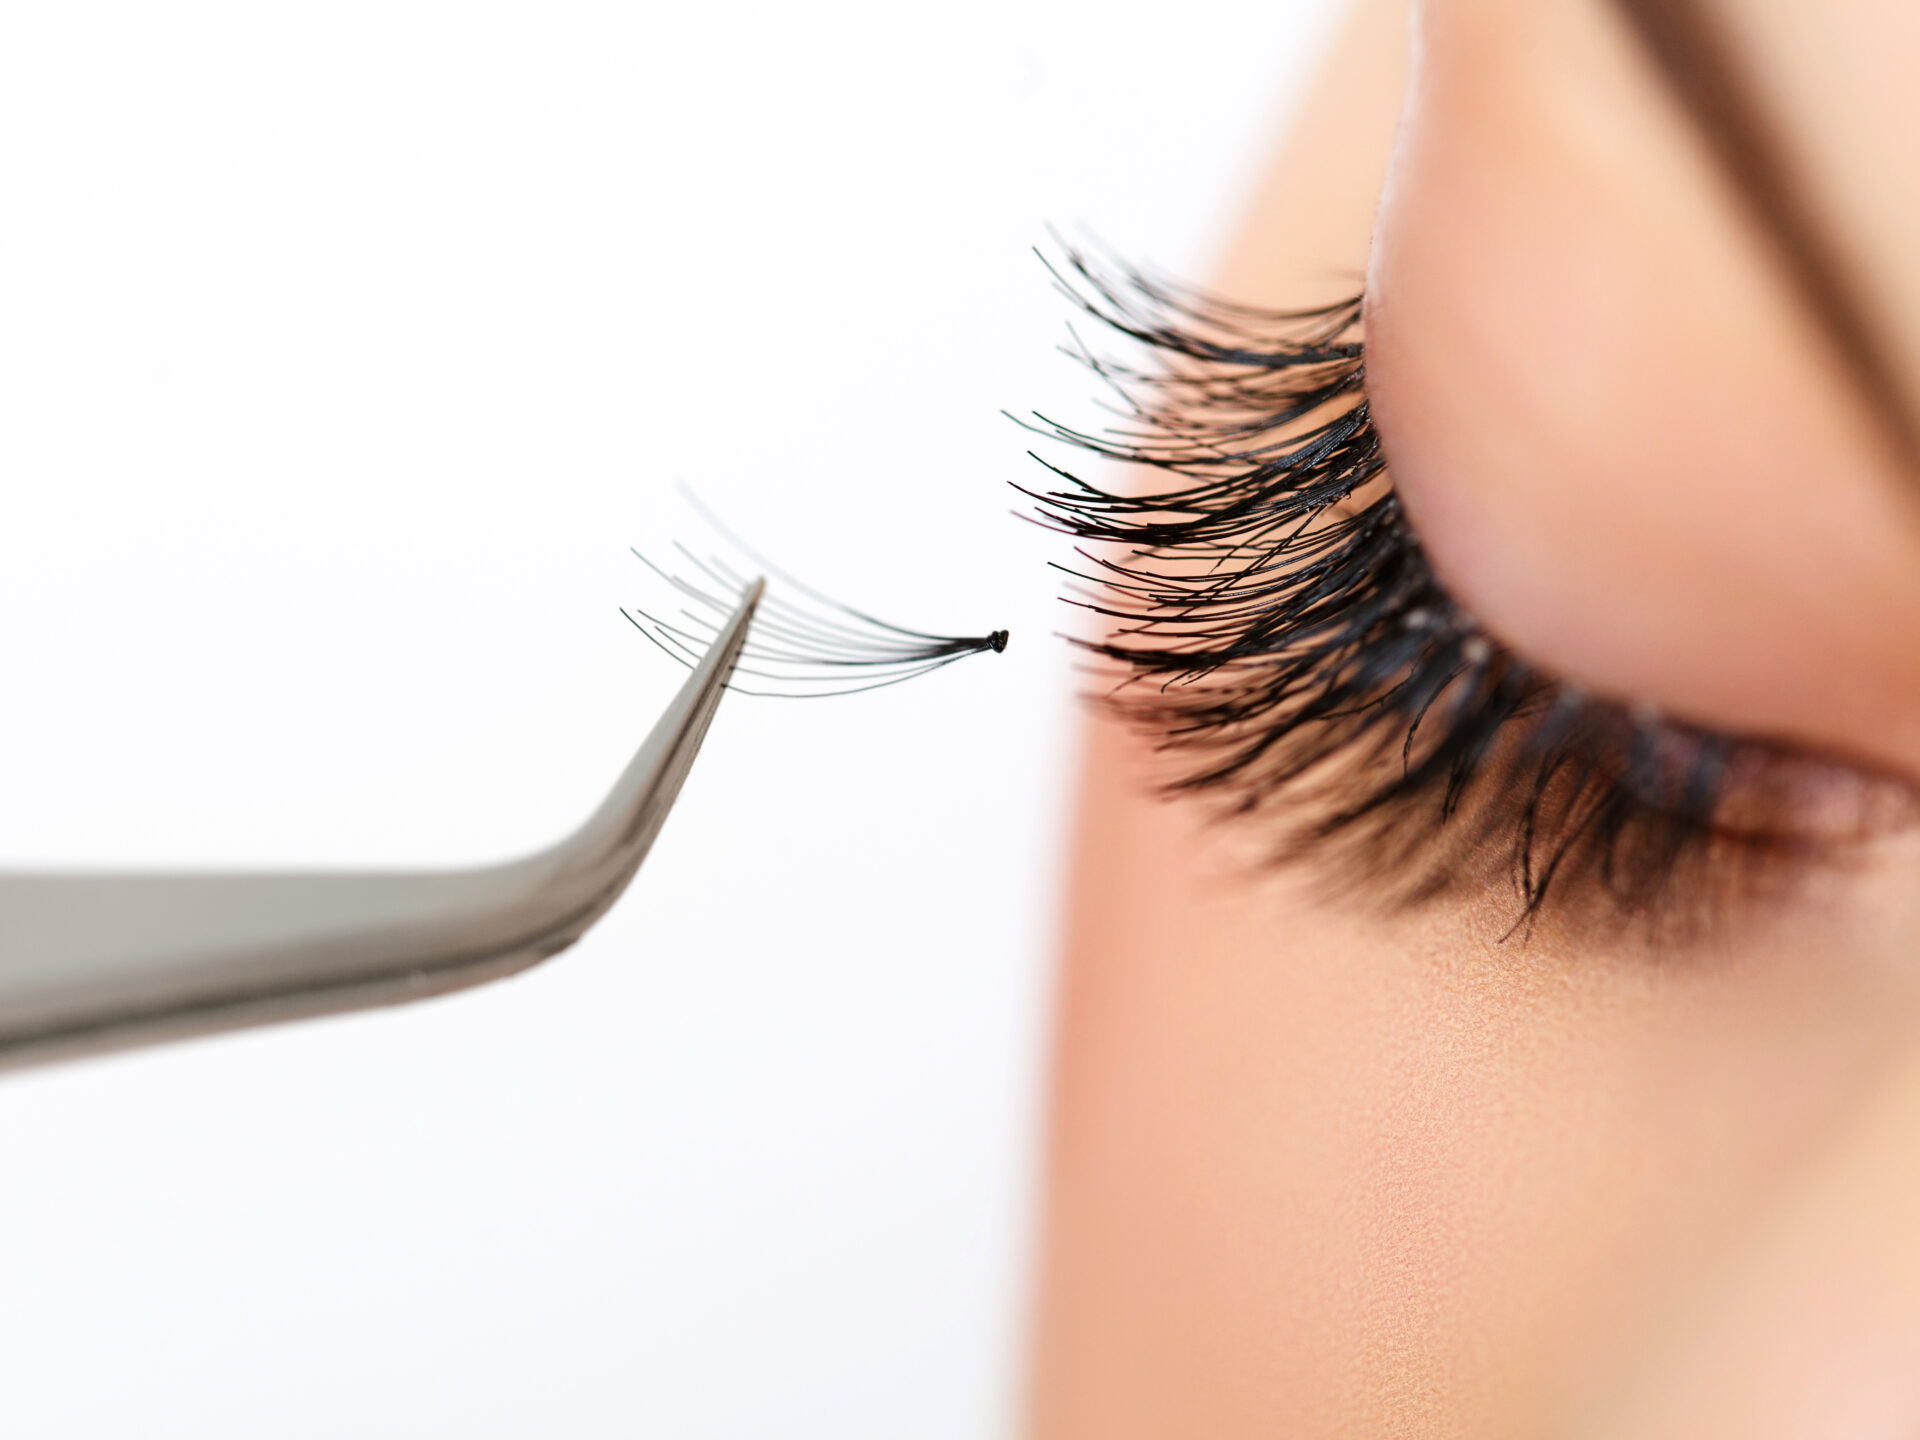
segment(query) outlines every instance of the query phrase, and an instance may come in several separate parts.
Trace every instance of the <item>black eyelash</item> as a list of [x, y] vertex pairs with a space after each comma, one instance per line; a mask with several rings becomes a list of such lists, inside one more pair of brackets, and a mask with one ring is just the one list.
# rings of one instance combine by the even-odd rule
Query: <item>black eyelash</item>
[[[821, 698], [865, 692], [912, 680], [973, 654], [1005, 651], [1010, 637], [1005, 629], [974, 637], [941, 636], [897, 626], [838, 602], [771, 565], [748, 549], [708, 515], [707, 519], [778, 583], [763, 595], [728, 688], [744, 694], [782, 698]], [[735, 609], [749, 581], [738, 569], [716, 554], [702, 558], [678, 542], [674, 548], [698, 581], [664, 569], [636, 548], [632, 553], [686, 602], [670, 619], [637, 607], [620, 611], [639, 631], [677, 662], [691, 668], [704, 654]], [[738, 676], [760, 682], [751, 687], [738, 684]]]
[[1298, 312], [1241, 306], [1067, 249], [1064, 268], [1048, 264], [1060, 290], [1087, 318], [1146, 349], [1144, 365], [1097, 357], [1076, 337], [1071, 353], [1118, 397], [1118, 423], [1092, 434], [1034, 415], [1027, 428], [1097, 456], [1175, 477], [1136, 494], [1108, 490], [1046, 462], [1060, 487], [1028, 491], [1043, 523], [1078, 539], [1080, 567], [1059, 567], [1094, 588], [1078, 602], [1110, 622], [1104, 639], [1074, 641], [1118, 672], [1101, 701], [1151, 732], [1181, 762], [1170, 789], [1219, 794], [1239, 814], [1288, 801], [1283, 854], [1341, 841], [1372, 878], [1390, 876], [1410, 900], [1438, 893], [1491, 855], [1511, 872], [1525, 925], [1577, 877], [1630, 911], [1651, 910], [1677, 887], [1700, 894], [1732, 858], [1747, 879], [1808, 847], [1774, 820], [1793, 801], [1796, 781], [1778, 777], [1775, 746], [1711, 733], [1583, 694], [1543, 673], [1492, 639], [1439, 585], [1391, 487], [1366, 398], [1360, 299]]

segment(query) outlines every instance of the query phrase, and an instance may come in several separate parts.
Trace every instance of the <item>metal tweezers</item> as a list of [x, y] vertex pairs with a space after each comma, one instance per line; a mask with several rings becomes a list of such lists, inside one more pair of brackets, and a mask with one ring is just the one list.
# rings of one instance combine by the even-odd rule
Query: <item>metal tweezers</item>
[[636, 873], [680, 791], [741, 651], [764, 585], [756, 580], [596, 812], [573, 834], [547, 849], [511, 863], [454, 871], [339, 873], [0, 873], [0, 1066], [13, 1066], [259, 1024], [416, 1000], [512, 975], [570, 946], [612, 905]]

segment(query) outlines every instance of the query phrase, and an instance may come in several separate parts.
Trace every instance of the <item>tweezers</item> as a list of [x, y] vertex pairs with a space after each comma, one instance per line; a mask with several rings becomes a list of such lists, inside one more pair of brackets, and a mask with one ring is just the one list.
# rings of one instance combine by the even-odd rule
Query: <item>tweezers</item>
[[237, 1028], [420, 999], [515, 974], [569, 947], [615, 902], [644, 860], [689, 772], [741, 651], [764, 584], [756, 579], [597, 811], [570, 837], [514, 862], [463, 870], [353, 873], [0, 873], [0, 1067], [21, 1065]]

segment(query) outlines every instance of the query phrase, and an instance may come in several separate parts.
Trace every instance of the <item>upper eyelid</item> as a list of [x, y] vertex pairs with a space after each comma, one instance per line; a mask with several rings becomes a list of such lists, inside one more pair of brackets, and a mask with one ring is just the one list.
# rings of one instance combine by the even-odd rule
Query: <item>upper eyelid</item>
[[1697, 0], [1612, 0], [1638, 36], [1658, 75], [1671, 91], [1759, 223], [1778, 246], [1794, 286], [1827, 333], [1910, 470], [1920, 473], [1920, 425], [1868, 317], [1870, 308], [1857, 293], [1818, 218], [1809, 212], [1793, 182], [1780, 140], [1724, 34]]
[[[1592, 0], [1431, 5], [1371, 260], [1368, 389], [1408, 512], [1452, 592], [1507, 645], [1599, 695], [1652, 701], [1701, 726], [1795, 743], [1920, 782], [1920, 491], [1771, 246], [1652, 72], [1620, 14]], [[1833, 99], [1784, 50], [1796, 23], [1755, 1], [1779, 28], [1744, 32], [1783, 108], [1831, 155], [1817, 101]], [[1821, 189], [1852, 239], [1904, 233], [1905, 221], [1880, 230], [1854, 190]], [[1898, 268], [1882, 268], [1888, 341], [1916, 336]]]

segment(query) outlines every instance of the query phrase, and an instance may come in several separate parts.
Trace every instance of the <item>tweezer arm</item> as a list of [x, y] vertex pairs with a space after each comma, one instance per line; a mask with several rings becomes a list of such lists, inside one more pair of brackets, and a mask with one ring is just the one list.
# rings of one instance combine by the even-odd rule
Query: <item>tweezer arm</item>
[[597, 811], [570, 837], [525, 859], [479, 869], [410, 873], [220, 874], [0, 873], [0, 1067], [23, 1064], [220, 1030], [423, 998], [516, 973], [571, 945], [612, 905], [646, 856], [695, 758], [743, 644], [762, 586], [757, 580]]

